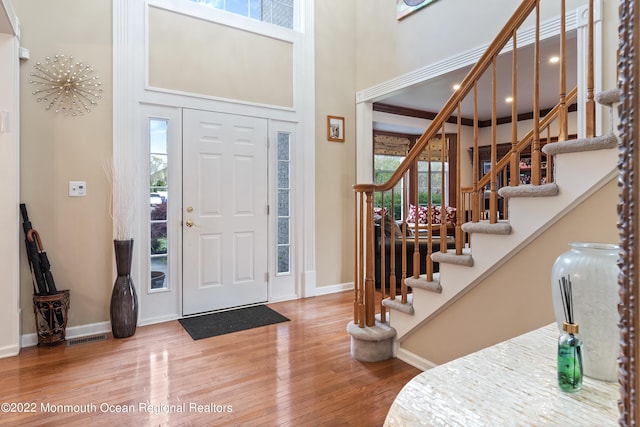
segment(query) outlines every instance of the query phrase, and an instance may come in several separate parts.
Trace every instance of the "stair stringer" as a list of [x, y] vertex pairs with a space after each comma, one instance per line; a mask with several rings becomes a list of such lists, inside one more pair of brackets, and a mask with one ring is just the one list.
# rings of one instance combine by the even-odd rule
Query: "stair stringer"
[[389, 316], [391, 325], [396, 331], [396, 356], [402, 344], [402, 340], [416, 328], [420, 327], [472, 289], [551, 226], [583, 201], [617, 176], [618, 149], [601, 150], [559, 154], [555, 156], [555, 181], [559, 188], [558, 195], [551, 197], [518, 197], [509, 200], [509, 220], [513, 231], [508, 235], [496, 235], [476, 233], [471, 235], [473, 266], [469, 267], [451, 264], [440, 263], [440, 279], [443, 290], [440, 294], [415, 289], [412, 302], [414, 314], [410, 315], [392, 310]]

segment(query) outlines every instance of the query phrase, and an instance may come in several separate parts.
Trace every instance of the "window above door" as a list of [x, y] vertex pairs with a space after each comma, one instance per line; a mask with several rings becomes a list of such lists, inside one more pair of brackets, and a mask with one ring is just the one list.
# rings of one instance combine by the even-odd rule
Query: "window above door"
[[285, 28], [294, 29], [294, 12], [296, 0], [187, 0], [196, 3], [206, 5], [211, 7], [251, 18], [256, 20], [273, 24]]

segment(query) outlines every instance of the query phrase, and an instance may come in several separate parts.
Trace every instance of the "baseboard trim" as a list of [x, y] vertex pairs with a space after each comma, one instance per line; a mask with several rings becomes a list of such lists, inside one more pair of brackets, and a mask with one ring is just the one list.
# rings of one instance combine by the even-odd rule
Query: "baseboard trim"
[[[67, 327], [66, 332], [66, 338], [69, 339], [111, 332], [111, 324], [108, 322], [102, 322], [78, 326]], [[38, 344], [37, 333], [33, 333], [29, 334], [21, 335], [21, 347], [30, 347]]]
[[18, 344], [14, 344], [12, 345], [5, 346], [1, 348], [0, 349], [0, 359], [15, 356], [19, 354], [20, 350], [20, 346], [16, 345]]
[[146, 326], [176, 320], [180, 318], [180, 315], [173, 313], [173, 314], [161, 316], [140, 320], [139, 319], [138, 326]]
[[354, 282], [345, 283], [327, 286], [317, 287], [315, 293], [317, 296], [324, 295], [352, 290], [353, 290], [354, 286]]
[[309, 270], [302, 273], [302, 297], [304, 298], [311, 297], [317, 295], [316, 286], [317, 276], [315, 270]]
[[424, 371], [428, 370], [439, 365], [434, 363], [415, 354], [407, 350], [400, 347], [396, 351], [396, 357], [400, 360], [413, 366]]

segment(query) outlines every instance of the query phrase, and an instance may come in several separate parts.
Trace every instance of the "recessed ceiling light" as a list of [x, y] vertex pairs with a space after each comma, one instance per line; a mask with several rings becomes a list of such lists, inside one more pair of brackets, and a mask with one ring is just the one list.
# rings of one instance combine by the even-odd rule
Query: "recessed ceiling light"
[[460, 88], [460, 84], [454, 84], [453, 87], [454, 90], [458, 90]]
[[555, 64], [553, 63], [558, 63], [560, 59], [558, 56], [553, 56], [549, 58], [549, 63]]
[[513, 101], [513, 98], [509, 96], [510, 97], [506, 97], [505, 100], [505, 102], [510, 103], [514, 102]]

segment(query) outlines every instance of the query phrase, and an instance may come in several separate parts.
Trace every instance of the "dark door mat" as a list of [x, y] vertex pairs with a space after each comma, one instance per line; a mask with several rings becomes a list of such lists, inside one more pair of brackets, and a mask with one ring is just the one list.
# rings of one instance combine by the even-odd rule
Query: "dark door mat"
[[255, 306], [242, 308], [187, 318], [179, 319], [180, 323], [193, 339], [196, 340], [264, 326], [277, 323], [291, 320], [270, 308], [264, 305]]

